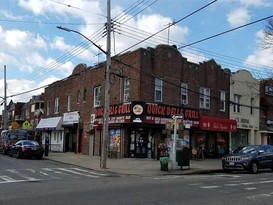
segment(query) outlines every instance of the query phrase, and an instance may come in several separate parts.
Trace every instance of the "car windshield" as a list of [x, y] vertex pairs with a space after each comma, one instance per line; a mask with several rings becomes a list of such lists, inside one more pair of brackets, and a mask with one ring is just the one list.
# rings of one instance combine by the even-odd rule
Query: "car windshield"
[[247, 154], [255, 153], [257, 150], [258, 146], [247, 146], [243, 147], [240, 147], [235, 150], [234, 153]]
[[38, 142], [34, 141], [23, 141], [23, 145], [35, 145], [35, 146], [39, 145]]

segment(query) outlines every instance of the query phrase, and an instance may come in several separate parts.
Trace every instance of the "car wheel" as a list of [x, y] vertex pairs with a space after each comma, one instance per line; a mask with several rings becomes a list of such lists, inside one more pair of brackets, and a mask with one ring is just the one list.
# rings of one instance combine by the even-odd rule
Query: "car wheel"
[[13, 154], [11, 149], [9, 152], [9, 157], [13, 157]]
[[251, 165], [250, 172], [254, 174], [258, 173], [258, 167], [257, 162], [253, 162]]
[[21, 156], [20, 151], [18, 149], [16, 153], [16, 157], [18, 160]]

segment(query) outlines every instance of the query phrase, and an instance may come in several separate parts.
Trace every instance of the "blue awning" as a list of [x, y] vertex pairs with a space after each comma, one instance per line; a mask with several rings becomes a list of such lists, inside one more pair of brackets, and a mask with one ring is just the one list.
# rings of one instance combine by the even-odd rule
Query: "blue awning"
[[62, 121], [62, 117], [52, 117], [54, 118], [49, 118], [41, 119], [36, 128], [37, 131], [56, 130], [63, 130], [62, 126], [61, 128]]

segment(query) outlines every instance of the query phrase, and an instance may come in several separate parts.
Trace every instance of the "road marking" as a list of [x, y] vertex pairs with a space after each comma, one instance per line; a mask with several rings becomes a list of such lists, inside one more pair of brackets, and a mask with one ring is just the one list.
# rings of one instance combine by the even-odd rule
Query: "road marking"
[[256, 190], [258, 188], [253, 187], [250, 187], [246, 188], [243, 189], [247, 190]]
[[88, 173], [101, 176], [105, 176], [108, 174], [99, 173], [86, 170], [78, 168], [73, 168], [71, 169], [75, 170]]
[[71, 173], [78, 175], [89, 177], [95, 178], [99, 178], [99, 176], [92, 175], [86, 174], [85, 174], [71, 170], [63, 168], [56, 168], [56, 169]]
[[222, 186], [201, 186], [201, 188], [208, 189], [213, 189], [221, 187]]
[[28, 181], [39, 181], [43, 179], [38, 179], [24, 174], [17, 171], [13, 169], [8, 169], [10, 170], [6, 170], [9, 172], [17, 175], [21, 177], [26, 179]]
[[28, 171], [32, 172], [32, 173], [46, 176], [48, 176], [50, 175], [46, 173], [41, 171], [37, 172], [36, 170], [30, 169], [25, 169]]

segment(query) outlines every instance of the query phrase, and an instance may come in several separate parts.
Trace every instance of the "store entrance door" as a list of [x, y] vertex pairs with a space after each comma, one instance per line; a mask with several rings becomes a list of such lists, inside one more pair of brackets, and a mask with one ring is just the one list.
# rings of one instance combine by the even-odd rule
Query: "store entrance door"
[[136, 135], [136, 153], [135, 153], [137, 158], [147, 158], [147, 150], [148, 136], [146, 134], [138, 133]]

